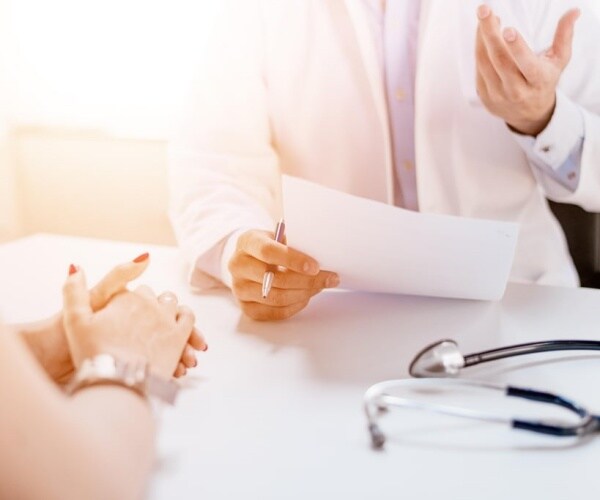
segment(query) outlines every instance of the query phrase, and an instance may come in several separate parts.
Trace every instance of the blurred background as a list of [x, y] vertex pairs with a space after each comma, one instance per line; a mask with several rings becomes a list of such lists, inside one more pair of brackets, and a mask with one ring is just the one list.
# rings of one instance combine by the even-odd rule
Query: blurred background
[[[167, 217], [166, 149], [191, 78], [197, 67], [197, 56], [206, 38], [200, 27], [219, 0], [0, 0], [0, 242], [37, 232], [48, 232], [150, 243], [173, 244], [174, 238]], [[585, 284], [600, 286], [600, 217], [584, 213], [574, 207], [554, 207], [567, 232], [571, 249]], [[595, 5], [600, 13], [600, 2], [589, 2]]]
[[199, 19], [210, 14], [212, 0], [102, 0], [0, 0], [0, 241], [42, 231], [134, 241], [169, 244], [175, 242], [167, 220], [166, 145], [195, 67], [196, 56], [203, 40]]

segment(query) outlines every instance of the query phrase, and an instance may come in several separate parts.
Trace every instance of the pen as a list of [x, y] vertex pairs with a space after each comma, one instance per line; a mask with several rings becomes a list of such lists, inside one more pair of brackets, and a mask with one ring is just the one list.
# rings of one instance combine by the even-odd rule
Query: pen
[[[270, 292], [272, 285], [274, 277], [274, 271], [273, 266], [268, 266], [267, 270], [263, 277], [262, 289], [262, 293], [263, 299], [267, 298]], [[285, 232], [285, 223], [282, 218], [276, 225], [275, 234], [275, 241], [280, 243], [283, 241]]]

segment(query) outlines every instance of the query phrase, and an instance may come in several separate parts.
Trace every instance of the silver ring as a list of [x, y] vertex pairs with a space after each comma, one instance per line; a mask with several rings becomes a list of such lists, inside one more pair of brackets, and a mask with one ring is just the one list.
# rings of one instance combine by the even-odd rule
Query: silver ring
[[167, 291], [160, 294], [157, 299], [159, 303], [163, 304], [164, 305], [168, 305], [172, 304], [177, 305], [178, 303], [178, 298], [173, 292]]

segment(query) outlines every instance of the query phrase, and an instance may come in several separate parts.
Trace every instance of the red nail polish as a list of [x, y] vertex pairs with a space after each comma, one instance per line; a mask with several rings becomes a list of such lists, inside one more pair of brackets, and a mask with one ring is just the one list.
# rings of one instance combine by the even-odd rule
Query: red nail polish
[[135, 263], [141, 263], [145, 261], [149, 258], [149, 253], [145, 253], [137, 257], [132, 261]]
[[73, 275], [73, 274], [77, 273], [78, 270], [76, 266], [72, 264], [69, 267], [69, 276]]

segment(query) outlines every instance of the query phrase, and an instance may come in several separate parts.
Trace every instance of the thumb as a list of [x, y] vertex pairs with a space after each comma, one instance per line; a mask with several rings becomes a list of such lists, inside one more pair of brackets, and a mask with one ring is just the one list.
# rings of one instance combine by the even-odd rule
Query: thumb
[[149, 255], [146, 253], [129, 262], [117, 266], [110, 271], [90, 292], [90, 302], [91, 306], [94, 311], [100, 310], [106, 306], [114, 296], [126, 289], [128, 283], [136, 279], [145, 271], [149, 264]]
[[565, 13], [559, 21], [557, 27], [552, 47], [547, 51], [546, 56], [556, 59], [562, 69], [564, 69], [570, 61], [572, 53], [572, 45], [575, 29], [575, 24], [582, 12], [578, 9], [573, 9]]
[[82, 270], [71, 265], [68, 278], [63, 287], [63, 312], [65, 325], [71, 325], [89, 320], [93, 314], [90, 304], [90, 295], [87, 289], [85, 276]]

